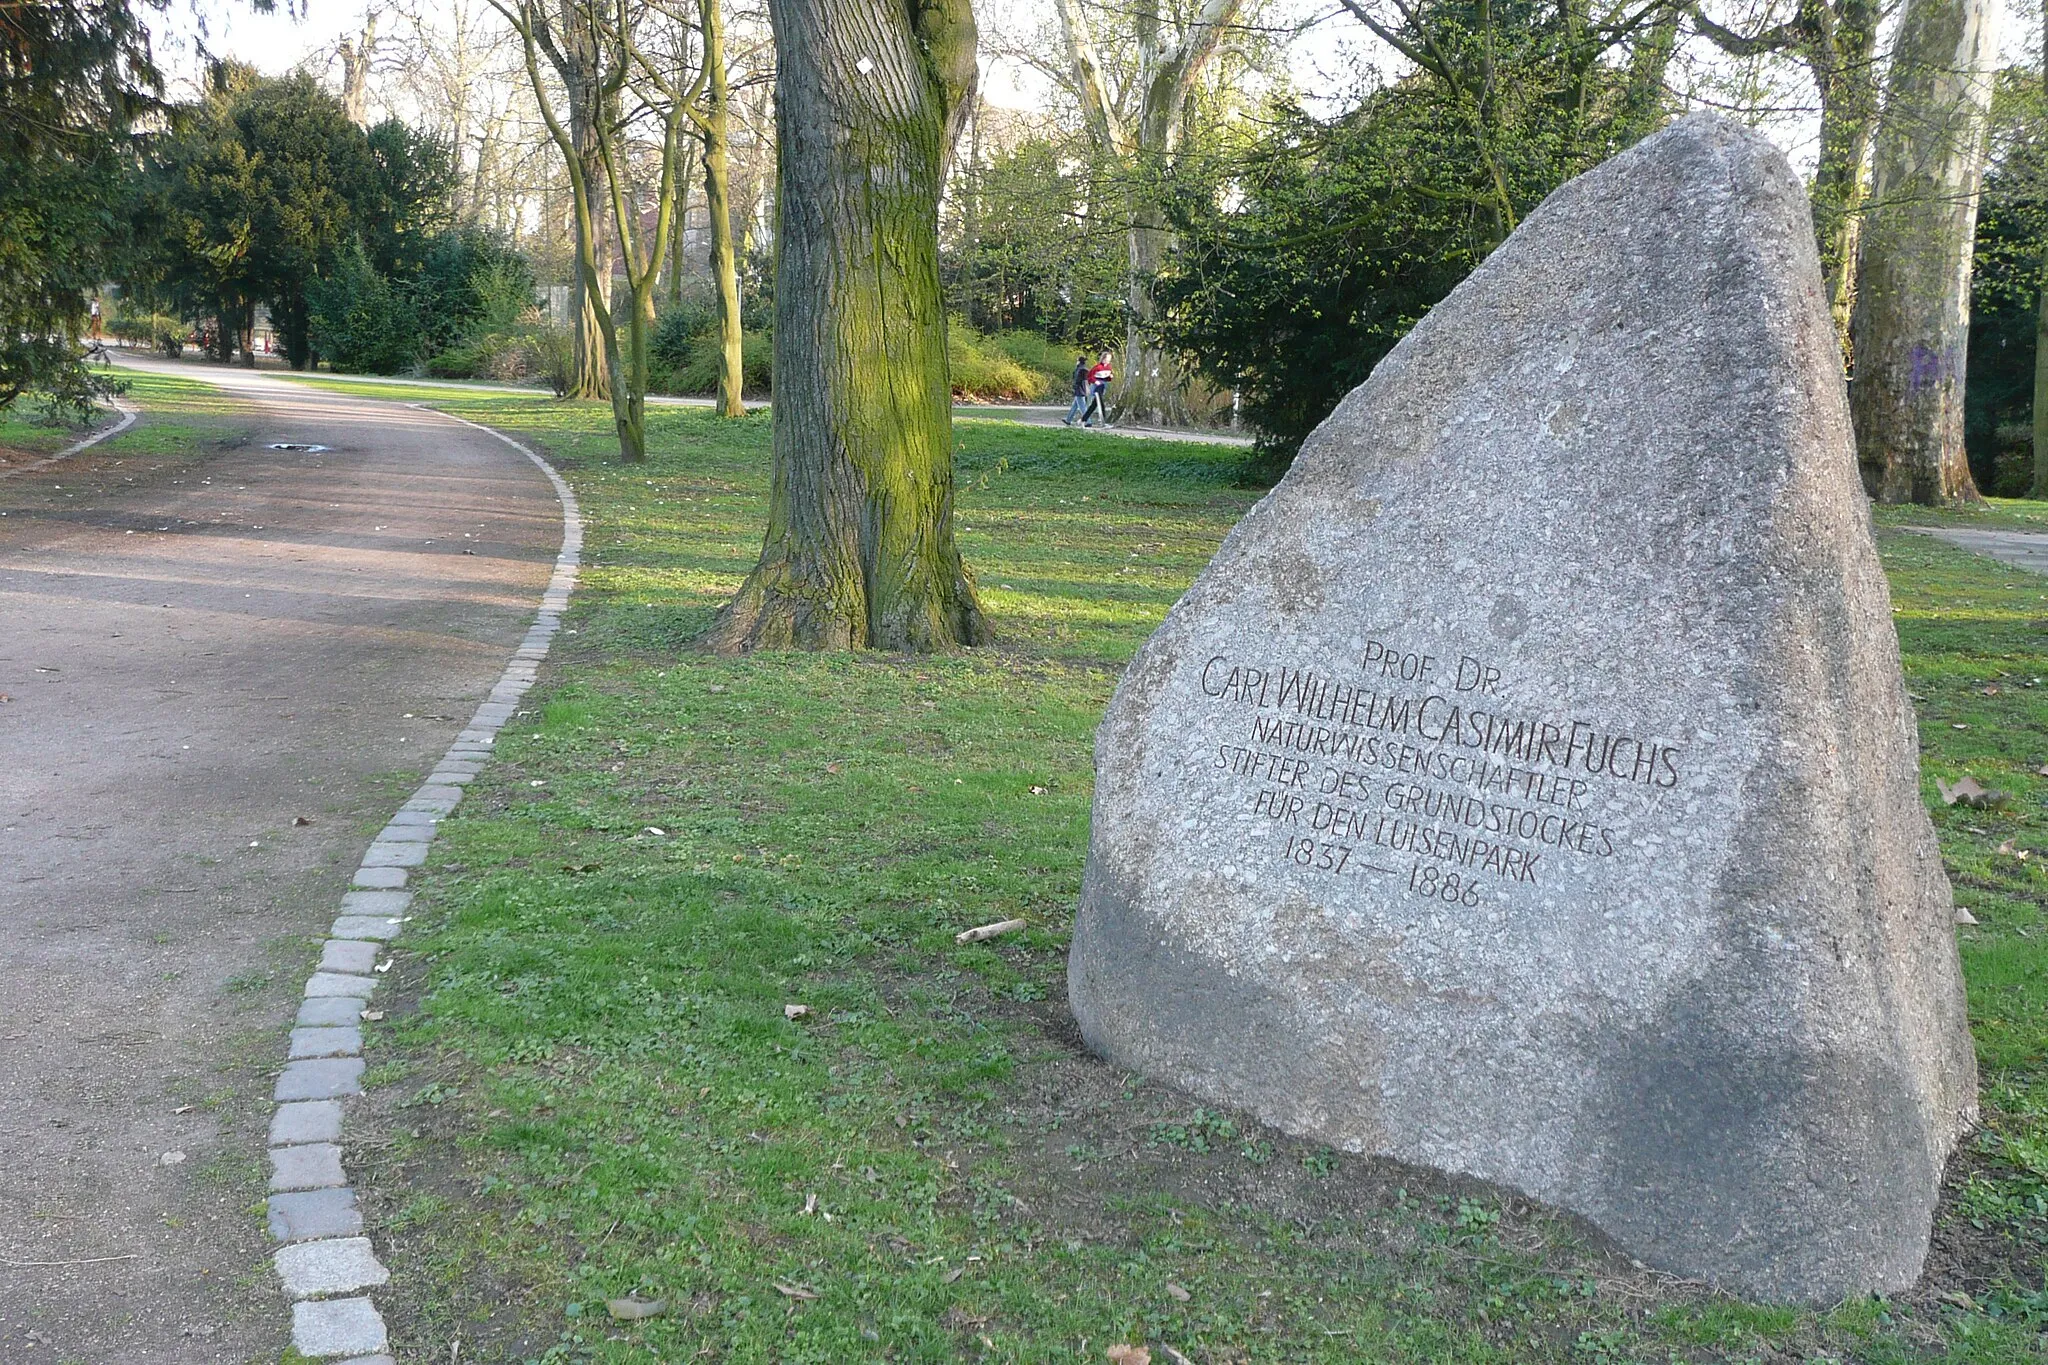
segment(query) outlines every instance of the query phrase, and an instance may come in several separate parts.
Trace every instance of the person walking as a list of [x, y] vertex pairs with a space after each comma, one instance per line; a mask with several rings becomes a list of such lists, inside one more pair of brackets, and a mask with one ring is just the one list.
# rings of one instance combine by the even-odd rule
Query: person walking
[[1089, 372], [1090, 388], [1090, 406], [1083, 419], [1083, 425], [1090, 427], [1097, 425], [1089, 416], [1100, 417], [1100, 425], [1109, 426], [1104, 396], [1114, 377], [1111, 351], [1105, 350]]
[[1071, 403], [1063, 423], [1071, 427], [1087, 410], [1091, 402], [1091, 367], [1086, 354], [1078, 356], [1071, 377]]

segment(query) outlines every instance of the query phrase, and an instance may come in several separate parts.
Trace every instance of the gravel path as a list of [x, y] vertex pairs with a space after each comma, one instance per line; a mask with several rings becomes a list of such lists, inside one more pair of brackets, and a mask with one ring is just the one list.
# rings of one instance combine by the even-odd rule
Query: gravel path
[[[125, 453], [119, 440], [0, 484], [0, 885], [0, 1361], [18, 1365], [80, 1361], [196, 1365], [278, 1356], [291, 1317], [272, 1270], [262, 1211], [269, 1088], [314, 950], [373, 835], [490, 690], [527, 630], [561, 537], [561, 510], [543, 473], [493, 437], [423, 412], [287, 385], [261, 374], [165, 366], [221, 384], [246, 402], [246, 440], [171, 464]], [[328, 444], [326, 453], [272, 452], [274, 440]]]
[[2011, 566], [2041, 574], [2048, 574], [2048, 533], [1932, 527], [1916, 527], [1912, 529], [1971, 551], [1988, 556]]

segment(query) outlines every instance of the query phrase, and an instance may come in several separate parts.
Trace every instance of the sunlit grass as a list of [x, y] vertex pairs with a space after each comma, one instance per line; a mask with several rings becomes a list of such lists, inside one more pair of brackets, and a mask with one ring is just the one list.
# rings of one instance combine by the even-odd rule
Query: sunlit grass
[[[1972, 1283], [1971, 1311], [1927, 1297], [1818, 1311], [1747, 1306], [1656, 1280], [1582, 1242], [1572, 1225], [1507, 1197], [1321, 1151], [1108, 1070], [1082, 1056], [1064, 1009], [1064, 952], [1087, 841], [1091, 735], [1120, 670], [1251, 500], [1231, 483], [1238, 453], [982, 423], [959, 425], [960, 537], [998, 631], [995, 648], [934, 658], [787, 655], [716, 659], [692, 643], [757, 554], [768, 477], [767, 420], [726, 425], [700, 411], [651, 412], [649, 464], [615, 466], [604, 407], [390, 389], [535, 440], [571, 472], [590, 523], [584, 584], [546, 680], [436, 850], [407, 947], [424, 981], [420, 1013], [376, 1037], [394, 1144], [365, 1182], [386, 1204], [402, 1341], [426, 1360], [460, 1334], [485, 1358], [614, 1361], [1102, 1360], [1109, 1344], [1140, 1340], [1198, 1361], [2022, 1361], [2039, 1350], [2038, 1280]], [[1943, 1217], [1985, 1220], [2023, 1267], [2045, 1249], [2024, 1144], [2048, 1138], [2048, 984], [2043, 981], [2048, 715], [2048, 584], [1901, 529], [1880, 534], [1926, 753], [1926, 790], [1959, 895], [1980, 923], [1960, 933], [1992, 1127], [1976, 1144], [1983, 1192]], [[1941, 807], [1932, 781], [1969, 774], [2014, 796], [1997, 810]], [[663, 1316], [622, 1327], [602, 1305], [629, 1292], [670, 1302]], [[957, 929], [1016, 916], [1025, 932], [963, 949]], [[433, 1218], [401, 1216], [433, 1197]]]

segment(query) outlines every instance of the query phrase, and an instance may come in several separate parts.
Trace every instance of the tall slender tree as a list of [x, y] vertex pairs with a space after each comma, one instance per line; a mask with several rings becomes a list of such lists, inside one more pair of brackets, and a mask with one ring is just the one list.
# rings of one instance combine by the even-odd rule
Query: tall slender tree
[[1853, 294], [1858, 215], [1865, 196], [1866, 165], [1880, 108], [1876, 52], [1879, 30], [1887, 9], [1882, 0], [1795, 0], [1790, 17], [1746, 32], [1717, 23], [1695, 0], [1690, 9], [1699, 31], [1724, 51], [1739, 58], [1788, 51], [1806, 67], [1819, 98], [1819, 147], [1809, 194], [1827, 295], [1838, 329], [1847, 335]]
[[[586, 284], [585, 305], [596, 323], [608, 365], [607, 382], [622, 459], [633, 463], [645, 459], [645, 404], [649, 380], [648, 353], [655, 316], [655, 301], [681, 188], [682, 130], [705, 79], [701, 68], [689, 79], [689, 43], [665, 5], [624, 0], [564, 0], [560, 33], [537, 0], [522, 0], [516, 7], [500, 4], [522, 41], [529, 77], [542, 117], [562, 156], [570, 183], [578, 228], [579, 272]], [[649, 222], [639, 212], [644, 187], [635, 183], [631, 132], [627, 121], [601, 117], [588, 125], [599, 174], [589, 174], [576, 128], [559, 115], [540, 65], [543, 54], [564, 87], [572, 90], [581, 66], [571, 47], [580, 42], [617, 60], [597, 88], [594, 108], [617, 107], [623, 95], [633, 95], [635, 119], [654, 132], [655, 170]], [[598, 269], [594, 222], [600, 203], [618, 235], [627, 288], [622, 339], [616, 299], [595, 287]], [[660, 42], [649, 42], [638, 32], [643, 25], [659, 30]]]
[[987, 641], [988, 628], [954, 539], [951, 416], [944, 309], [937, 259], [937, 208], [945, 161], [976, 80], [976, 28], [969, 0], [770, 0], [777, 55], [778, 197], [773, 484], [767, 533], [759, 563], [711, 627], [710, 642], [721, 650], [860, 647], [925, 650]]
[[742, 324], [730, 195], [730, 91], [722, 0], [699, 0], [699, 25], [703, 43], [704, 97], [701, 109], [692, 108], [691, 115], [701, 138], [710, 244], [710, 265], [717, 302], [720, 343], [717, 410], [725, 417], [745, 416]]
[[1054, 0], [1071, 66], [1070, 80], [1096, 153], [1115, 164], [1126, 182], [1128, 229], [1127, 329], [1118, 407], [1125, 415], [1147, 422], [1185, 419], [1180, 376], [1173, 357], [1159, 346], [1152, 282], [1164, 262], [1171, 240], [1159, 186], [1184, 137], [1186, 106], [1196, 84], [1246, 0], [1204, 0], [1193, 16], [1177, 28], [1163, 12], [1162, 0], [1134, 0], [1131, 51], [1135, 58], [1121, 83], [1112, 80], [1083, 0]]
[[[2044, 256], [2041, 262], [2042, 280], [2036, 314], [2036, 343], [2032, 411], [2033, 453], [2033, 475], [2029, 495], [2033, 499], [2048, 499], [2048, 243], [2044, 243]], [[2044, 108], [2048, 108], [2048, 0], [2043, 0], [2043, 45], [2040, 55]]]
[[1854, 360], [1851, 405], [1865, 486], [1879, 501], [1937, 505], [1978, 499], [1964, 446], [1964, 391], [1972, 252], [1996, 58], [1995, 9], [1992, 0], [1909, 0], [1896, 37], [1874, 157], [1870, 208], [1862, 229], [1851, 335]]

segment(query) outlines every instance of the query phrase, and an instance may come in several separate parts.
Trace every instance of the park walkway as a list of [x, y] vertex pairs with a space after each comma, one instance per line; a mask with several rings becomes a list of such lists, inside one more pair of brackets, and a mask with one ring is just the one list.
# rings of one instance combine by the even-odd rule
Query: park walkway
[[[262, 1199], [270, 1081], [311, 955], [371, 835], [491, 686], [527, 627], [562, 533], [559, 506], [544, 476], [513, 449], [436, 416], [233, 370], [139, 364], [222, 385], [236, 397], [235, 438], [174, 459], [139, 454], [150, 427], [0, 485], [0, 931], [0, 1359], [10, 1364], [205, 1365], [279, 1355], [290, 1318], [270, 1269], [271, 1245], [251, 1206]], [[323, 443], [329, 452], [271, 451], [271, 442]]]

